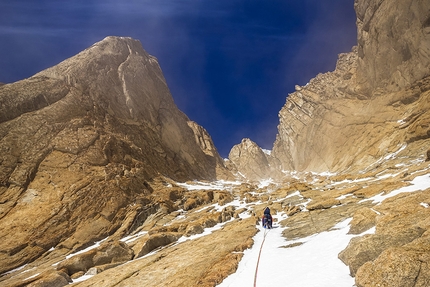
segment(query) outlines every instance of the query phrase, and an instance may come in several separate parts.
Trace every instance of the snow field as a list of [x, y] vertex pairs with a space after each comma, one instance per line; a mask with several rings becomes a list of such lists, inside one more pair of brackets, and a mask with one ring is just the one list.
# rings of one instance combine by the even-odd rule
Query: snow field
[[[354, 280], [349, 274], [349, 268], [338, 259], [338, 253], [345, 248], [353, 236], [347, 234], [349, 227], [350, 218], [336, 225], [332, 231], [322, 233], [298, 240], [288, 241], [282, 237], [283, 228], [276, 226], [267, 233], [262, 250], [257, 275], [256, 286], [299, 286], [303, 287], [326, 286], [354, 286]], [[254, 246], [250, 249], [246, 250], [236, 272], [228, 277], [218, 286], [221, 287], [230, 287], [253, 286], [258, 256], [264, 236], [265, 228], [259, 227], [260, 231], [254, 238]], [[281, 247], [298, 242], [303, 242], [303, 244], [295, 247], [285, 248]], [[278, 214], [274, 218], [280, 219]]]

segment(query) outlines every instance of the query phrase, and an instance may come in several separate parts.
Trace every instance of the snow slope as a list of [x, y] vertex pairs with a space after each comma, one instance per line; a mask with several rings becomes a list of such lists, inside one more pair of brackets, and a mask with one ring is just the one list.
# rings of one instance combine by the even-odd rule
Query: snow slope
[[[299, 240], [289, 241], [282, 237], [283, 228], [277, 226], [268, 232], [262, 245], [266, 229], [259, 227], [260, 231], [254, 238], [254, 246], [250, 249], [246, 250], [236, 272], [225, 279], [218, 287], [264, 286], [279, 286], [322, 287], [326, 286], [347, 287], [355, 286], [354, 278], [349, 275], [349, 268], [338, 259], [338, 255], [348, 244], [351, 238], [358, 235], [348, 235], [350, 218], [336, 225], [331, 231], [310, 236]], [[404, 187], [385, 195], [378, 195], [367, 200], [377, 203], [403, 192], [413, 192], [430, 188], [430, 173], [417, 177], [412, 181], [410, 186]], [[261, 247], [261, 254], [256, 281], [254, 277]], [[281, 247], [292, 244], [303, 241], [303, 245], [287, 248]], [[286, 218], [279, 214], [274, 216], [279, 221]], [[373, 228], [358, 236], [375, 232]], [[422, 203], [423, 207], [427, 208], [428, 204]]]
[[[337, 254], [345, 248], [350, 240], [353, 236], [347, 234], [349, 229], [348, 225], [349, 219], [335, 226], [335, 230], [318, 234], [296, 241], [287, 241], [282, 236], [283, 228], [277, 226], [268, 232], [261, 250], [261, 254], [256, 281], [256, 286], [299, 286], [303, 287], [328, 286], [354, 286], [354, 279], [349, 274], [349, 268], [345, 265], [337, 258]], [[265, 232], [264, 228], [259, 227], [260, 231], [254, 238], [255, 243], [253, 248], [245, 251], [245, 254], [239, 265], [237, 272], [229, 276], [218, 287], [227, 287], [254, 286], [255, 273], [259, 254]], [[297, 247], [286, 248], [281, 247], [297, 242], [305, 243]]]

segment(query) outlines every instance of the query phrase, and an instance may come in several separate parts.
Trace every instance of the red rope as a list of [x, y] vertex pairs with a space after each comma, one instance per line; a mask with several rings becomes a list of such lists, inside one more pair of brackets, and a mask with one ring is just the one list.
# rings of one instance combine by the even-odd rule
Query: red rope
[[257, 278], [259, 263], [262, 250], [263, 246], [263, 245], [265, 241], [266, 236], [270, 230], [269, 228], [268, 232], [266, 229], [264, 232], [264, 236], [259, 252], [258, 261], [257, 259], [257, 264], [255, 272], [254, 281], [254, 287], [256, 287]]

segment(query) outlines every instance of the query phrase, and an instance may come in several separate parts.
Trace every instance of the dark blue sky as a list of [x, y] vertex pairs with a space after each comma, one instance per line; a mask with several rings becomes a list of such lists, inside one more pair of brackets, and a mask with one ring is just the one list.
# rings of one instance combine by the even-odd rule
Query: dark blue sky
[[192, 119], [207, 129], [222, 156], [226, 157], [231, 147], [247, 136], [264, 148], [271, 149], [277, 133], [278, 113], [284, 104], [288, 93], [294, 92], [294, 85], [304, 85], [319, 72], [333, 71], [338, 53], [349, 52], [357, 41], [353, 0], [147, 0], [84, 0], [67, 1], [45, 0], [0, 0], [0, 82], [9, 83], [28, 77], [65, 59], [74, 55], [107, 36], [128, 36], [140, 40], [144, 48], [158, 59], [176, 104]]

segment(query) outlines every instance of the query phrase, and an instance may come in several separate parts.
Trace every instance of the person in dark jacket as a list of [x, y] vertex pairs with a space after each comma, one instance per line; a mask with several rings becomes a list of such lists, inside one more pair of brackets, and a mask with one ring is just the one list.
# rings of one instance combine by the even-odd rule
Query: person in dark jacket
[[266, 207], [264, 211], [264, 214], [262, 218], [262, 225], [264, 228], [268, 228], [271, 229], [272, 227], [272, 216], [271, 216], [269, 207]]

